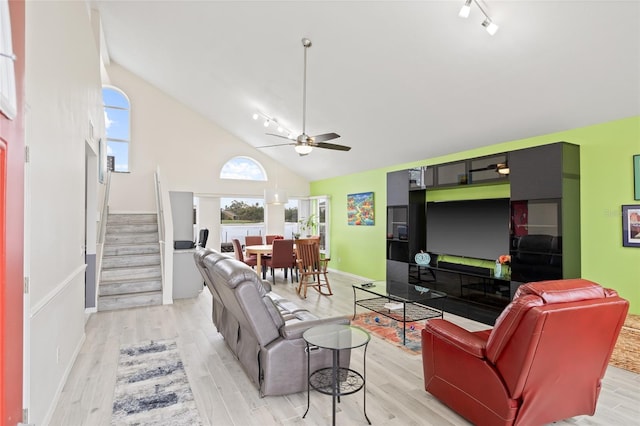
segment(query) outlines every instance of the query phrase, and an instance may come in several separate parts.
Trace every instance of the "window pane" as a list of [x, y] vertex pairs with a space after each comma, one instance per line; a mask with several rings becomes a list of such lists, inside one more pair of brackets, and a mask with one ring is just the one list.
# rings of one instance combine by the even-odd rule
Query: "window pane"
[[103, 88], [103, 101], [105, 106], [117, 107], [122, 108], [129, 109], [129, 103], [124, 94], [119, 91], [115, 89], [109, 88]]
[[261, 181], [266, 181], [266, 175], [261, 165], [253, 159], [246, 157], [235, 157], [228, 161], [222, 168], [219, 178], [226, 179], [252, 180]]
[[107, 156], [115, 156], [115, 162], [114, 171], [119, 172], [129, 172], [128, 149], [128, 142], [120, 142], [108, 141], [107, 148]]
[[127, 110], [114, 109], [105, 107], [105, 123], [108, 139], [128, 140], [130, 139], [129, 132], [129, 111]]

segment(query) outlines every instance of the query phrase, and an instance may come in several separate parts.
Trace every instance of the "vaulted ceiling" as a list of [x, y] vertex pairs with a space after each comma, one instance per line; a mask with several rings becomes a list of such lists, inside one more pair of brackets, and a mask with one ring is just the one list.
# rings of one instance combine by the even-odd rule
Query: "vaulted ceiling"
[[485, 18], [474, 3], [468, 20], [457, 17], [464, 0], [426, 1], [130, 1], [106, 0], [91, 3], [100, 12], [110, 58], [255, 147], [287, 141], [266, 134], [262, 122], [250, 118], [257, 111], [270, 115], [296, 134], [302, 132], [303, 36], [313, 40], [308, 55], [306, 132], [311, 135], [328, 132], [339, 133], [342, 137], [331, 142], [352, 146], [349, 152], [315, 149], [310, 155], [300, 158], [290, 146], [264, 148], [260, 150], [311, 181], [432, 157], [497, 143], [640, 115], [640, 1], [539, 1], [509, 0], [480, 2], [501, 29], [491, 37], [480, 24]]

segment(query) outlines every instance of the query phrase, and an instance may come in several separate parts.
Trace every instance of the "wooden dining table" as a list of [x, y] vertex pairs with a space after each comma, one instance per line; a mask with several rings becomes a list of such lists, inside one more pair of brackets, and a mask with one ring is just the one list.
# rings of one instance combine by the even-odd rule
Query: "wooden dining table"
[[245, 251], [246, 255], [256, 254], [257, 260], [256, 271], [259, 276], [262, 276], [262, 255], [267, 255], [272, 253], [273, 247], [272, 245], [249, 245], [245, 247]]

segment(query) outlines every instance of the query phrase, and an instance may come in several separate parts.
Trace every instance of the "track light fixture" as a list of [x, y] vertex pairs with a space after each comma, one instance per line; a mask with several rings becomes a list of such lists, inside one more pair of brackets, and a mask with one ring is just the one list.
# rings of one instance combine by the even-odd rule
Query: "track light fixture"
[[468, 18], [470, 13], [471, 8], [470, 4], [471, 5], [472, 0], [466, 0], [459, 13], [459, 17], [464, 18]]
[[483, 21], [482, 25], [490, 35], [494, 35], [497, 31], [498, 27], [495, 23], [494, 24], [490, 18], [488, 18]]
[[277, 119], [261, 112], [257, 112], [252, 115], [253, 120], [263, 119], [263, 127], [268, 128], [273, 124], [276, 128], [279, 133], [283, 133], [289, 137], [294, 134], [294, 132], [286, 128], [279, 123]]
[[475, 3], [480, 11], [484, 15], [485, 19], [482, 23], [482, 25], [489, 34], [493, 36], [497, 31], [499, 27], [495, 24], [491, 18], [482, 6], [478, 0], [466, 0], [460, 11], [458, 16], [462, 18], [468, 18], [471, 8], [471, 2]]

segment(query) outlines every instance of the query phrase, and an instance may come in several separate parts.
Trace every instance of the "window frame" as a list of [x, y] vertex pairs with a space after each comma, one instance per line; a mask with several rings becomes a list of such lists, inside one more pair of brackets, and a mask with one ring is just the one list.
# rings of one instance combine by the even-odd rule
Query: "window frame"
[[16, 58], [13, 52], [10, 11], [8, 0], [0, 0], [0, 112], [12, 121], [17, 116], [17, 99], [15, 73], [15, 68], [14, 63]]
[[[105, 115], [105, 138], [107, 150], [106, 154], [108, 157], [108, 152], [111, 141], [112, 142], [120, 144], [122, 143], [126, 144], [127, 168], [126, 170], [117, 170], [115, 166], [112, 172], [119, 173], [131, 173], [131, 104], [130, 100], [126, 93], [117, 87], [109, 85], [103, 85], [102, 89], [103, 91], [103, 108]], [[106, 122], [108, 117], [107, 110], [110, 109], [112, 110], [127, 111], [127, 139], [109, 137], [108, 132], [107, 124]], [[104, 99], [104, 90], [109, 90], [120, 93], [126, 101], [127, 105], [126, 107], [111, 105], [107, 105]], [[114, 164], [118, 164], [116, 160]]]

